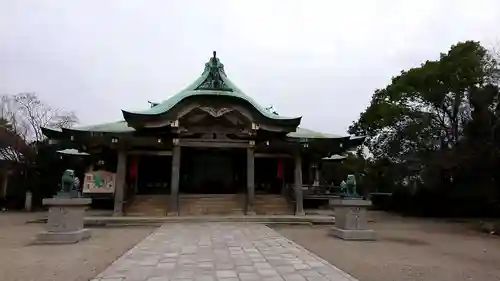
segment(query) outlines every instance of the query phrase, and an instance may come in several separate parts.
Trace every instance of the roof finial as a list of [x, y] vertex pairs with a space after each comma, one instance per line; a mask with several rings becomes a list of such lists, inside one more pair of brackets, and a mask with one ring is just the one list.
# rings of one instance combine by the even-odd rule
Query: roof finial
[[213, 53], [213, 57], [215, 60], [216, 56], [216, 51], [214, 49]]

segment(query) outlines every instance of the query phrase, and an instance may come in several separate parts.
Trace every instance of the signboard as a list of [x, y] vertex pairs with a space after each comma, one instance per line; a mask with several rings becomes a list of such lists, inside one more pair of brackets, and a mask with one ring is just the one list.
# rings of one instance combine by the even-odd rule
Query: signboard
[[102, 171], [97, 171], [89, 172], [85, 174], [84, 184], [82, 189], [83, 193], [114, 193], [115, 187], [116, 174], [106, 171], [100, 170]]

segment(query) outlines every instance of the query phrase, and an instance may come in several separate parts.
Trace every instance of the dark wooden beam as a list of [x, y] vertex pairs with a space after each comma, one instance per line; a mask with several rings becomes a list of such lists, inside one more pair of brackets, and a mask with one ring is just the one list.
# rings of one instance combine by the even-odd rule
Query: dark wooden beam
[[159, 151], [149, 150], [131, 150], [126, 153], [129, 155], [146, 155], [165, 156], [172, 156], [172, 151], [170, 150], [163, 150]]
[[293, 156], [289, 154], [281, 153], [255, 153], [255, 158], [292, 158]]
[[233, 140], [229, 139], [225, 140], [201, 139], [179, 139], [179, 146], [188, 147], [195, 147], [218, 148], [246, 148], [250, 145], [248, 140]]

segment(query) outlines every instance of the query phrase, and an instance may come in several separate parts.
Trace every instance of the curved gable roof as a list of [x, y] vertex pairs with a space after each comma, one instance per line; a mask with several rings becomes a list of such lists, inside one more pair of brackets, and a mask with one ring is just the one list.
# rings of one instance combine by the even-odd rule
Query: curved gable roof
[[281, 120], [296, 123], [295, 127], [300, 123], [301, 117], [286, 117], [278, 115], [268, 110], [260, 105], [254, 100], [238, 88], [227, 76], [224, 70], [224, 65], [219, 61], [214, 51], [214, 56], [205, 65], [205, 69], [201, 76], [190, 85], [177, 94], [162, 102], [155, 105], [148, 109], [141, 111], [128, 111], [122, 110], [125, 120], [138, 116], [154, 116], [163, 114], [167, 112], [180, 102], [187, 98], [195, 96], [222, 96], [239, 99], [245, 101], [258, 111], [257, 112], [267, 119], [279, 121]]

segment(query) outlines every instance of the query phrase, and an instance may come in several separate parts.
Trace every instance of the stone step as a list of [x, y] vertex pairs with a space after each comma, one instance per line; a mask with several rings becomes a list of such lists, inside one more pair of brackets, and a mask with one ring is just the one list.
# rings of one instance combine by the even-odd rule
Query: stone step
[[160, 217], [166, 215], [168, 209], [169, 195], [136, 195], [133, 199], [132, 203], [126, 208], [125, 212], [127, 216], [156, 216]]
[[[179, 214], [184, 216], [193, 215], [244, 215], [246, 198], [246, 194], [181, 194], [179, 197]], [[169, 195], [136, 195], [131, 203], [127, 207], [125, 213], [128, 216], [165, 216], [168, 209]], [[256, 214], [263, 215], [286, 215], [293, 214], [293, 205], [284, 196], [271, 194], [267, 195], [260, 194], [255, 196], [254, 201], [254, 210]]]
[[[201, 216], [165, 216], [161, 217], [151, 216], [142, 216], [138, 217], [132, 216], [86, 216], [84, 220], [85, 226], [89, 227], [98, 226], [107, 226], [111, 227], [116, 226], [146, 226], [150, 225], [157, 226], [166, 223], [202, 223], [209, 222], [232, 223], [251, 223], [274, 224], [308, 224], [329, 225], [333, 225], [335, 221], [334, 216], [314, 215], [305, 215], [301, 216], [289, 215], [235, 215], [231, 216], [209, 215], [205, 215]], [[35, 220], [29, 221], [27, 223], [47, 223], [47, 218], [45, 213], [44, 216]]]
[[197, 216], [179, 216], [157, 217], [130, 217], [116, 217], [112, 216], [106, 217], [85, 217], [85, 226], [129, 226], [152, 225], [160, 225], [166, 223], [200, 223], [209, 222], [232, 223], [251, 223], [274, 224], [288, 224], [292, 225], [297, 224], [310, 224], [333, 225], [335, 221], [334, 217], [330, 216], [322, 216], [308, 215], [304, 216], [284, 215], [255, 215], [251, 216], [241, 215], [224, 216], [218, 215], [201, 215]]
[[289, 215], [293, 214], [293, 206], [287, 199], [287, 198], [282, 195], [269, 194], [271, 195], [256, 195], [254, 201], [254, 210], [257, 215]]
[[180, 195], [179, 202], [179, 213], [181, 216], [192, 215], [239, 215], [244, 213], [244, 209], [245, 195], [241, 194], [201, 194], [199, 195]]

